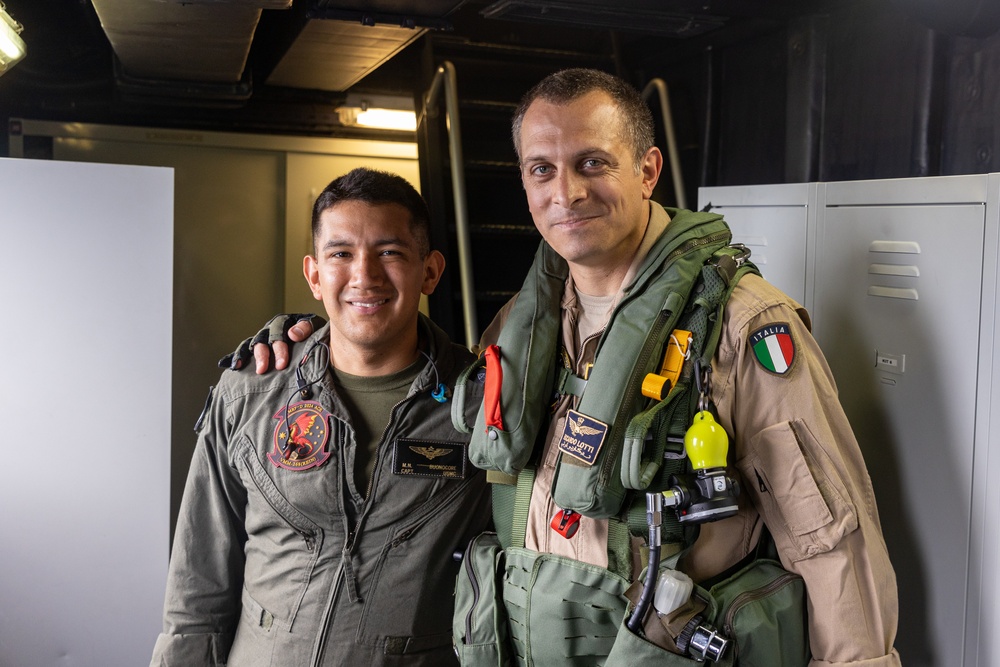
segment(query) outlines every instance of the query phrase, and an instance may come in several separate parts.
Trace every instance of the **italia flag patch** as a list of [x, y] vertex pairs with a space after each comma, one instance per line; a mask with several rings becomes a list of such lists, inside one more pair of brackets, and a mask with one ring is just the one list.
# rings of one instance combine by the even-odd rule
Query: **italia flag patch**
[[795, 357], [795, 348], [788, 323], [774, 323], [763, 327], [750, 334], [748, 341], [754, 353], [755, 357], [764, 369], [774, 374], [783, 375], [791, 368]]

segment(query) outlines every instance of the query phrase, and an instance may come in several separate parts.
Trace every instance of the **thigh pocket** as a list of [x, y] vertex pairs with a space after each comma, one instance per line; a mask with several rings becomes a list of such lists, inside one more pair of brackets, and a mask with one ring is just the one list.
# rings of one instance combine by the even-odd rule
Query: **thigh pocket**
[[846, 490], [838, 478], [832, 474], [834, 467], [821, 446], [803, 422], [795, 421], [772, 425], [749, 440], [748, 454], [736, 463], [744, 477], [748, 490], [782, 553], [796, 561], [829, 551], [845, 536], [857, 528], [858, 524], [854, 508], [847, 500]]
[[455, 589], [455, 610], [453, 620], [453, 639], [456, 651], [462, 664], [502, 667], [510, 664], [511, 659], [508, 636], [508, 621], [502, 597], [502, 584], [504, 568], [503, 551], [495, 533], [483, 533], [472, 540], [464, 553]]
[[275, 638], [279, 630], [277, 619], [254, 599], [244, 587], [242, 594], [242, 606], [241, 615], [229, 657], [228, 664], [250, 667], [271, 667]]

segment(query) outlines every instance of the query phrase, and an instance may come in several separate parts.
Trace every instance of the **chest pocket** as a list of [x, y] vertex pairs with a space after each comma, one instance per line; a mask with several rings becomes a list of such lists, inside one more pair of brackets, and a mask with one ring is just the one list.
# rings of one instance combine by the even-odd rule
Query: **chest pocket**
[[247, 503], [245, 525], [247, 533], [245, 576], [246, 591], [274, 620], [279, 626], [290, 629], [312, 578], [324, 537], [323, 529], [294, 507], [280, 492], [257, 457], [250, 439], [245, 437], [237, 445], [234, 461], [247, 491]]

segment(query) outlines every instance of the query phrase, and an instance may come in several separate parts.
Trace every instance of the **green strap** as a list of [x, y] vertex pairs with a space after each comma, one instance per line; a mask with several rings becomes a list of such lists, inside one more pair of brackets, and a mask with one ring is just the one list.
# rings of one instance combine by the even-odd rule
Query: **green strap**
[[557, 377], [555, 391], [561, 395], [571, 394], [579, 397], [583, 396], [583, 393], [588, 381], [578, 376], [564, 366], [560, 366], [557, 372]]
[[528, 515], [533, 484], [535, 476], [535, 467], [528, 464], [518, 475], [514, 495], [511, 519], [511, 527], [510, 546], [519, 547], [524, 547]]
[[[611, 517], [608, 521], [608, 570], [627, 579], [631, 578], [632, 563], [631, 554], [631, 536], [628, 524]], [[643, 521], [645, 525], [645, 516]]]
[[710, 362], [721, 335], [723, 319], [723, 312], [734, 290], [742, 277], [748, 273], [753, 273], [760, 275], [759, 269], [750, 261], [744, 261], [736, 270], [729, 280], [726, 290], [719, 304], [717, 312], [714, 318], [714, 323], [705, 342], [704, 350], [706, 354], [702, 359]]
[[514, 509], [514, 502], [516, 487], [511, 484], [490, 483], [492, 494], [492, 507], [494, 523], [498, 541], [505, 548], [511, 545], [511, 519]]

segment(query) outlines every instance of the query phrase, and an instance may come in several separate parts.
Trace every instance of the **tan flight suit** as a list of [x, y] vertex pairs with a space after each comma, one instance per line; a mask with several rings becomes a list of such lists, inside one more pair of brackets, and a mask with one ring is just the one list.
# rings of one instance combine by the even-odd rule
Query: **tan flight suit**
[[[756, 275], [747, 275], [740, 281], [726, 307], [721, 338], [713, 362], [712, 397], [718, 409], [720, 422], [730, 436], [729, 465], [742, 473], [740, 511], [735, 517], [702, 525], [699, 539], [680, 567], [698, 582], [721, 572], [747, 555], [758, 540], [761, 516], [773, 536], [785, 568], [802, 576], [807, 586], [810, 643], [815, 667], [850, 664], [859, 667], [892, 667], [901, 664], [893, 645], [897, 627], [898, 611], [896, 580], [882, 535], [870, 479], [859, 448], [838, 399], [833, 377], [819, 348], [809, 331], [808, 314], [788, 297]], [[607, 567], [607, 521], [583, 517], [576, 535], [567, 540], [549, 527], [550, 520], [558, 510], [550, 493], [566, 411], [579, 401], [573, 395], [562, 396], [548, 428], [547, 443], [533, 486], [525, 547]], [[751, 333], [774, 322], [789, 324], [796, 354], [788, 371], [779, 375], [763, 369], [746, 340]], [[576, 296], [570, 277], [562, 301], [562, 340], [576, 374], [583, 376], [598, 347], [599, 332], [588, 337], [577, 352], [573, 332], [578, 317]], [[650, 224], [623, 285], [629, 284], [648, 251], [670, 220], [661, 206], [651, 202]], [[483, 336], [482, 346], [495, 343], [513, 300], [499, 314]]]

